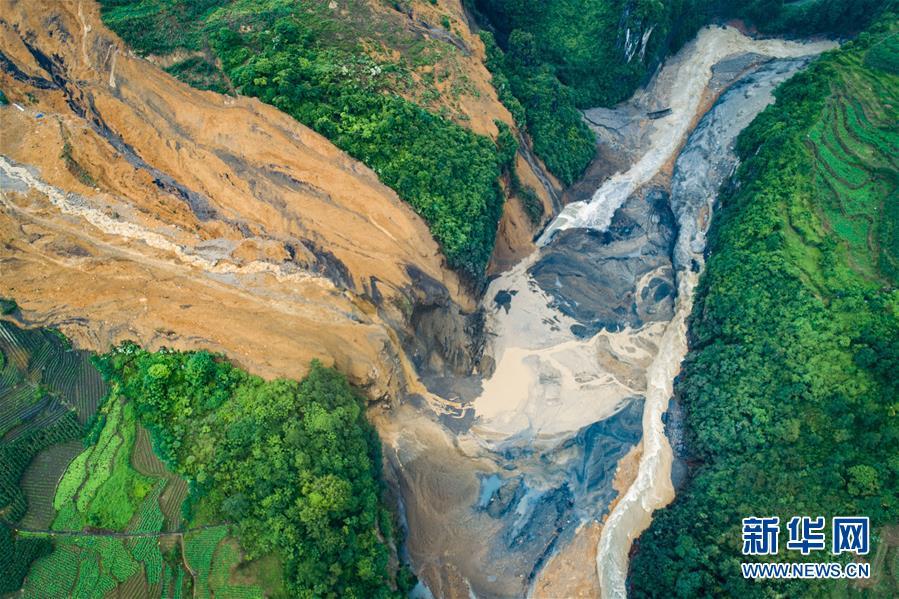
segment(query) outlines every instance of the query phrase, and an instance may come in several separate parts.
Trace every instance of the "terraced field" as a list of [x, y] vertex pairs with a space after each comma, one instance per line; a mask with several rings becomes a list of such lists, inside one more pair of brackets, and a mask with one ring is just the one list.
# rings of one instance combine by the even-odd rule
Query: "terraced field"
[[163, 516], [163, 530], [167, 532], [176, 531], [180, 529], [182, 518], [181, 506], [188, 494], [188, 485], [184, 479], [168, 471], [165, 465], [153, 451], [151, 439], [146, 429], [138, 425], [136, 430], [135, 441], [131, 457], [131, 463], [135, 470], [144, 475], [164, 479], [165, 483], [158, 498], [158, 502]]
[[47, 539], [14, 537], [9, 526], [46, 526], [55, 516], [52, 499], [56, 483], [72, 457], [78, 452], [85, 423], [90, 419], [106, 392], [102, 379], [91, 366], [89, 353], [72, 350], [64, 337], [46, 330], [25, 330], [5, 321], [0, 321], [0, 516], [0, 593], [16, 590], [30, 563], [53, 548]]
[[154, 452], [149, 433], [138, 423], [132, 405], [117, 398], [105, 399], [108, 390], [89, 353], [72, 349], [63, 336], [46, 330], [26, 330], [0, 320], [0, 524], [0, 594], [21, 590], [21, 596], [44, 599], [119, 597], [125, 599], [144, 597], [262, 597], [262, 590], [250, 581], [232, 582], [232, 574], [244, 560], [227, 524], [204, 526], [194, 530], [183, 520], [182, 505], [188, 494], [187, 481], [168, 470]]
[[69, 411], [74, 411], [80, 424], [85, 424], [96, 411], [107, 391], [100, 374], [90, 363], [90, 353], [72, 349], [63, 336], [45, 329], [35, 330], [21, 329], [6, 321], [0, 321], [0, 350], [5, 358], [0, 363], [0, 433], [5, 440], [9, 440], [30, 430], [49, 425]]
[[[60, 597], [123, 597], [176, 596], [183, 591], [185, 576], [176, 572], [183, 568], [193, 597], [262, 596], [258, 588], [230, 583], [230, 573], [241, 561], [240, 551], [232, 544], [221, 545], [229, 534], [228, 524], [186, 532], [180, 531], [181, 507], [187, 488], [184, 480], [168, 471], [153, 453], [148, 434], [136, 423], [132, 405], [111, 399], [100, 411], [102, 427], [95, 443], [85, 448], [69, 465], [56, 488], [53, 503], [58, 513], [48, 533], [30, 533], [36, 537], [53, 538], [55, 547], [53, 552], [35, 563], [24, 587], [24, 597], [44, 597], [48, 587]], [[50, 572], [61, 572], [49, 587], [46, 578]], [[173, 541], [166, 544], [167, 550], [163, 550], [163, 538]]]
[[65, 443], [54, 445], [44, 450], [35, 456], [21, 480], [20, 485], [26, 497], [28, 505], [27, 513], [20, 523], [22, 527], [32, 529], [45, 529], [50, 527], [56, 514], [53, 503], [56, 487], [68, 465], [84, 448], [80, 440], [73, 440]]
[[848, 263], [858, 272], [873, 280], [884, 274], [894, 281], [899, 280], [899, 264], [895, 263], [899, 241], [894, 225], [899, 219], [886, 217], [897, 215], [899, 195], [899, 134], [895, 125], [899, 116], [899, 108], [877, 100], [886, 97], [896, 97], [896, 63], [890, 61], [899, 53], [898, 37], [894, 35], [870, 48], [865, 55], [846, 53], [839, 56], [840, 68], [835, 70], [834, 93], [827, 103], [825, 115], [809, 133], [807, 145], [815, 158], [815, 192], [820, 199], [821, 215], [826, 227], [845, 241], [836, 247], [836, 251], [845, 252]]

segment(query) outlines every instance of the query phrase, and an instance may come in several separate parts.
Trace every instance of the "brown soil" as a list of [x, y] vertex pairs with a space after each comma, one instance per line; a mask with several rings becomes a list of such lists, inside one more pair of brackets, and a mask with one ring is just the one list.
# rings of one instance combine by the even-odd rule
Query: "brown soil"
[[542, 571], [533, 589], [534, 599], [582, 598], [586, 599], [599, 597], [599, 583], [596, 565], [597, 546], [600, 538], [602, 526], [594, 521], [585, 525], [578, 530], [574, 539], [563, 549], [554, 555]]
[[[122, 225], [166, 237], [181, 252], [152, 246], [136, 236], [99, 228], [80, 215], [63, 214], [46, 193], [33, 189], [3, 192], [0, 216], [0, 295], [17, 299], [27, 324], [59, 326], [78, 346], [100, 351], [127, 338], [154, 349], [164, 346], [221, 351], [250, 371], [269, 377], [303, 375], [313, 357], [335, 365], [376, 396], [395, 388], [410, 374], [392, 328], [406, 326], [407, 307], [417, 294], [406, 268], [412, 266], [448, 289], [448, 299], [469, 310], [475, 302], [450, 270], [422, 220], [369, 170], [291, 118], [257, 101], [197, 91], [173, 79], [148, 61], [134, 57], [101, 23], [95, 3], [0, 0], [0, 48], [23, 75], [0, 72], [0, 88], [23, 109], [0, 107], [0, 153], [15, 165], [27, 165], [35, 178]], [[184, 254], [210, 258], [204, 267], [184, 258]], [[31, 47], [53, 62], [41, 65]], [[180, 188], [202, 199], [187, 202]], [[129, 147], [140, 157], [128, 161]]]

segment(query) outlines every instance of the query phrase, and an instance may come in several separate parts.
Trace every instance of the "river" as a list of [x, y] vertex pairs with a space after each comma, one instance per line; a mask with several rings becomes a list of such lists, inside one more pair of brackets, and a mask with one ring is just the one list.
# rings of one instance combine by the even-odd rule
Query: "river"
[[[602, 141], [616, 145], [630, 166], [606, 180], [591, 196], [568, 204], [540, 236], [537, 251], [491, 282], [485, 296], [487, 355], [495, 366], [482, 377], [473, 377], [376, 415], [395, 489], [406, 510], [408, 555], [424, 584], [420, 593], [441, 596], [513, 597], [537, 593], [536, 582], [552, 575], [552, 557], [583, 535], [587, 525], [602, 525], [595, 553], [581, 556], [576, 585], [612, 598], [626, 596], [627, 556], [634, 539], [649, 525], [652, 512], [673, 500], [672, 453], [663, 420], [686, 347], [686, 321], [704, 261], [705, 239], [718, 189], [737, 165], [732, 146], [738, 133], [773, 99], [772, 89], [834, 43], [750, 39], [733, 28], [707, 27], [659, 70], [647, 86], [617, 108], [587, 112]], [[636, 460], [633, 474], [615, 478], [619, 463], [628, 454]], [[646, 113], [671, 108], [669, 114], [653, 120]]]

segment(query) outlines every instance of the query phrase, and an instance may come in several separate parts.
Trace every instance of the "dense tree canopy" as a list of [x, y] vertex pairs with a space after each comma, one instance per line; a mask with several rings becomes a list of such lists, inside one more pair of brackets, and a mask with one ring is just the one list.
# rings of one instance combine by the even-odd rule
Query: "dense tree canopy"
[[[667, 53], [683, 44], [711, 17], [710, 0], [675, 0], [671, 2], [651, 0], [551, 0], [537, 3], [524, 0], [474, 0], [473, 4], [496, 33], [498, 44], [509, 52], [521, 53], [516, 40], [528, 39], [528, 53], [534, 65], [546, 66], [547, 71], [569, 89], [573, 104], [582, 107], [613, 104], [628, 97], [644, 75], [648, 65], [654, 64]], [[642, 34], [651, 29], [645, 48], [641, 54]]]
[[113, 384], [113, 390], [134, 403], [138, 417], [152, 433], [154, 448], [172, 470], [190, 480], [192, 508], [236, 525], [240, 541], [251, 558], [274, 552], [281, 556], [292, 594], [307, 597], [386, 597], [396, 595], [394, 579], [389, 573], [386, 540], [391, 538], [391, 521], [380, 501], [380, 447], [377, 436], [365, 418], [363, 402], [340, 374], [315, 362], [304, 381], [277, 380], [269, 382], [247, 374], [207, 352], [147, 352], [131, 344], [124, 344], [100, 360], [100, 369]]
[[[871, 62], [872, 53], [896, 36], [897, 18], [889, 14], [881, 24], [840, 50], [830, 53], [777, 90], [777, 103], [763, 112], [739, 138], [738, 151], [743, 162], [732, 184], [722, 194], [710, 237], [710, 256], [690, 322], [690, 349], [675, 391], [685, 410], [693, 476], [671, 506], [657, 513], [649, 530], [641, 536], [629, 576], [635, 597], [758, 596], [818, 596], [847, 590], [847, 581], [751, 581], [741, 576], [740, 518], [751, 516], [779, 516], [784, 523], [792, 516], [870, 516], [875, 557], [883, 527], [899, 522], [899, 377], [899, 319], [896, 230], [897, 226], [899, 72], [889, 63]], [[830, 561], [834, 556], [781, 554], [774, 561]], [[872, 588], [886, 596], [895, 595], [894, 583], [882, 572]]]

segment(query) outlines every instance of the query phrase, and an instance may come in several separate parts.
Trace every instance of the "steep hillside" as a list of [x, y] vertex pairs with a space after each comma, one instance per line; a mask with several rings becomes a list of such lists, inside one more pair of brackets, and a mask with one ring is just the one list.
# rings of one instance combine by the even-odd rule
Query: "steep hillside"
[[[690, 348], [676, 392], [685, 413], [690, 480], [641, 538], [630, 572], [631, 590], [636, 597], [757, 596], [817, 596], [866, 590], [876, 596], [896, 596], [896, 541], [892, 526], [899, 518], [899, 423], [896, 416], [897, 372], [899, 365], [899, 307], [897, 303], [899, 148], [899, 71], [896, 67], [898, 20], [893, 12], [857, 40], [826, 55], [805, 73], [796, 76], [777, 91], [777, 100], [742, 133], [737, 147], [743, 163], [729, 187], [722, 192], [710, 239], [710, 255], [690, 323]], [[740, 518], [752, 516], [779, 516], [783, 524], [793, 516], [870, 516], [873, 530], [872, 552], [865, 560], [876, 563], [871, 581], [753, 581], [742, 578], [740, 549]], [[837, 557], [781, 551], [772, 561], [828, 561]]]
[[12, 104], [0, 107], [3, 201], [0, 295], [17, 299], [25, 322], [56, 324], [80, 346], [104, 351], [115, 342], [132, 338], [146, 347], [205, 348], [222, 352], [259, 375], [300, 377], [313, 357], [334, 365], [377, 397], [404, 384], [407, 366], [401, 352], [414, 311], [427, 306], [430, 314], [473, 309], [474, 302], [445, 263], [424, 222], [369, 170], [290, 117], [258, 101], [193, 90], [146, 61], [134, 57], [100, 22], [98, 5], [90, 3], [3, 2], [0, 26], [0, 86]]
[[749, 26], [770, 34], [853, 33], [863, 28], [884, 0], [811, 0], [796, 2], [709, 0], [552, 0], [537, 3], [520, 0], [465, 0], [486, 31], [482, 33], [488, 49], [488, 65], [494, 73], [498, 93], [521, 127], [532, 137], [535, 152], [561, 181], [569, 185], [582, 175], [595, 154], [592, 135], [582, 121], [579, 109], [613, 105], [628, 98], [665, 58], [691, 39], [700, 27], [715, 20], [745, 19]]
[[259, 2], [224, 0], [185, 2], [181, 0], [101, 0], [103, 20], [139, 53], [150, 56], [179, 78], [202, 89], [258, 97], [308, 125], [369, 166], [425, 219], [452, 267], [478, 281], [490, 258], [505, 196], [499, 176], [515, 169], [517, 141], [499, 137], [500, 128], [512, 124], [507, 112], [498, 103], [476, 49], [458, 4], [414, 9], [412, 3], [384, 3], [364, 0], [300, 3], [278, 0]]

